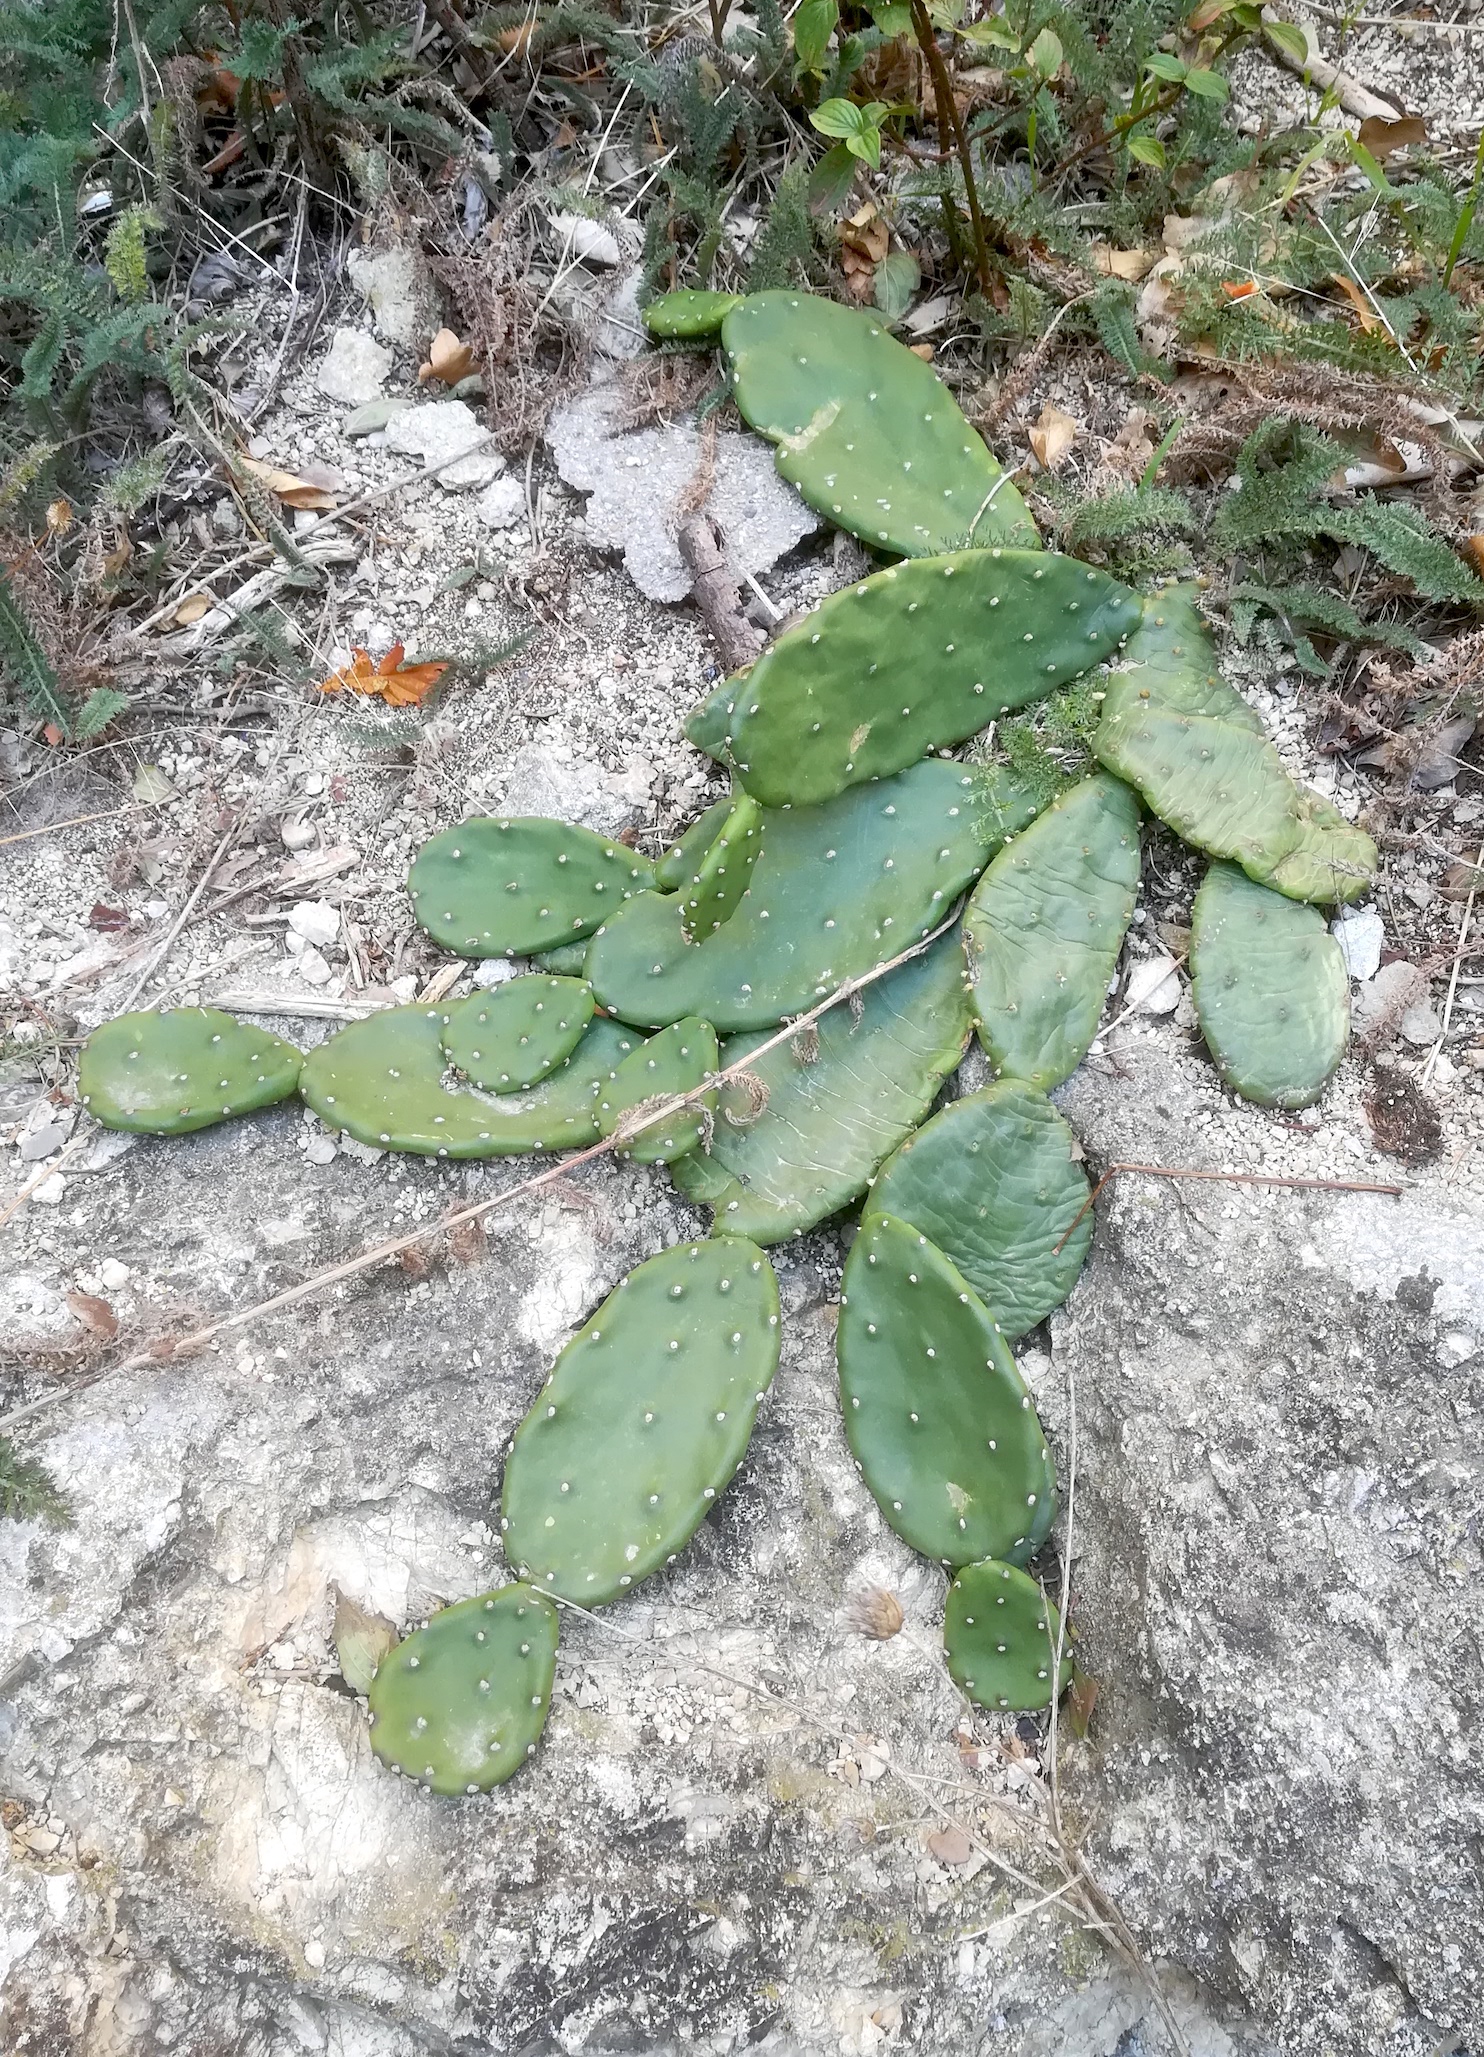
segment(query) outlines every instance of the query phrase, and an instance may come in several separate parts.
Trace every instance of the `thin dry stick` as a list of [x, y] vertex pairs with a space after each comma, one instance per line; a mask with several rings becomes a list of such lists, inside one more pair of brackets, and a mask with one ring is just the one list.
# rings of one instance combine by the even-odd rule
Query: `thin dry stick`
[[1341, 1192], [1364, 1192], [1399, 1197], [1407, 1190], [1399, 1185], [1309, 1177], [1299, 1177], [1230, 1172], [1126, 1162], [1109, 1164], [1052, 1253], [1058, 1255], [1082, 1219], [1094, 1205], [1104, 1187], [1119, 1173], [1133, 1173], [1176, 1179], [1253, 1184], [1293, 1189], [1308, 1189]]
[[1446, 998], [1444, 1014], [1438, 1039], [1429, 1055], [1421, 1075], [1423, 1084], [1429, 1083], [1438, 1059], [1442, 1052], [1450, 1024], [1462, 962], [1467, 953], [1467, 942], [1478, 889], [1478, 876], [1484, 865], [1484, 845], [1481, 846], [1475, 865], [1475, 877], [1467, 896], [1460, 932], [1459, 948], [1454, 957]]
[[123, 807], [92, 814], [19, 832], [0, 838], [0, 849], [38, 836], [61, 832], [80, 826], [121, 817], [133, 812], [141, 811], [142, 803], [131, 803]]
[[234, 819], [207, 863], [197, 884], [117, 1012], [121, 1014], [130, 1010], [148, 982], [164, 960], [199, 901], [211, 877], [239, 833], [241, 821]]
[[4, 1226], [21, 1208], [30, 1196], [81, 1149], [93, 1139], [93, 1131], [90, 1127], [85, 1134], [72, 1140], [53, 1163], [42, 1165], [7, 1206], [0, 1213], [0, 1227]]

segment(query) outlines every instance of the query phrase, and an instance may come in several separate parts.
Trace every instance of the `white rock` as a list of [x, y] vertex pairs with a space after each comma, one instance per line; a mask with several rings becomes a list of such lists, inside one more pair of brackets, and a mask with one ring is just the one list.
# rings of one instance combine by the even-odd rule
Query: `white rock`
[[1339, 944], [1351, 980], [1362, 981], [1372, 978], [1378, 970], [1384, 941], [1384, 926], [1380, 914], [1374, 908], [1346, 909], [1331, 926], [1331, 931]]
[[104, 1289], [117, 1290], [126, 1284], [131, 1275], [130, 1268], [119, 1260], [111, 1257], [103, 1260], [99, 1268], [99, 1277]]
[[445, 466], [436, 476], [446, 490], [463, 490], [488, 486], [505, 469], [505, 460], [493, 443], [485, 442], [486, 431], [463, 401], [449, 400], [411, 408], [395, 417], [386, 429], [387, 447], [422, 458], [425, 463]]
[[326, 1952], [324, 1944], [316, 1939], [311, 1939], [304, 1944], [303, 1954], [306, 1965], [315, 1971], [323, 1969], [326, 1961]]
[[1177, 1008], [1181, 997], [1181, 990], [1176, 963], [1172, 957], [1162, 954], [1139, 962], [1131, 968], [1126, 987], [1125, 1008], [1157, 1015], [1170, 1014]]
[[327, 1133], [311, 1135], [307, 1142], [304, 1154], [309, 1162], [316, 1165], [327, 1165], [333, 1161], [338, 1153], [338, 1147], [335, 1139]]
[[330, 347], [317, 373], [318, 388], [330, 398], [352, 407], [359, 407], [378, 397], [392, 366], [393, 356], [390, 350], [359, 329], [341, 328], [335, 331]]
[[502, 957], [494, 957], [477, 962], [470, 981], [476, 989], [490, 989], [511, 979], [518, 975], [517, 968], [510, 960]]
[[325, 901], [304, 901], [294, 906], [288, 917], [289, 927], [307, 942], [323, 950], [339, 939], [341, 920], [339, 910]]
[[328, 984], [333, 975], [329, 965], [318, 949], [306, 943], [298, 960], [299, 975], [311, 986], [320, 986]]
[[34, 1189], [30, 1197], [33, 1204], [48, 1206], [57, 1206], [65, 1194], [67, 1181], [64, 1174], [55, 1172]]
[[591, 264], [611, 268], [620, 264], [622, 254], [616, 236], [600, 223], [570, 212], [560, 211], [551, 215], [552, 226], [561, 238], [568, 254]]
[[1476, 1353], [1478, 1345], [1474, 1337], [1466, 1331], [1455, 1330], [1445, 1333], [1439, 1340], [1437, 1351], [1438, 1361], [1446, 1368], [1455, 1368], [1469, 1361]]
[[280, 834], [285, 847], [292, 851], [300, 851], [312, 846], [316, 839], [316, 830], [301, 818], [292, 817], [284, 819], [280, 828]]
[[527, 510], [523, 483], [515, 477], [507, 475], [496, 480], [484, 490], [476, 504], [475, 513], [484, 524], [496, 530], [509, 528], [525, 517]]
[[372, 306], [377, 332], [388, 342], [421, 354], [443, 322], [437, 289], [424, 258], [415, 245], [409, 244], [373, 252], [351, 252], [346, 268], [352, 282]]

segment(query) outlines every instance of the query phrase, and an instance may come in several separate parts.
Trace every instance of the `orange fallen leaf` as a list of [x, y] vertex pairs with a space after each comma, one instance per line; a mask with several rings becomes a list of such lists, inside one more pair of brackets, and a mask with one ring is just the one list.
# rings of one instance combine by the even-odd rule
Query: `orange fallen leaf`
[[208, 594], [198, 591], [185, 596], [169, 619], [171, 626], [188, 626], [199, 620], [211, 609], [213, 602]]
[[429, 359], [419, 369], [417, 382], [425, 384], [435, 378], [450, 387], [457, 385], [474, 368], [474, 352], [470, 345], [460, 340], [454, 331], [445, 328], [438, 331], [430, 344]]
[[1260, 290], [1256, 281], [1252, 280], [1222, 282], [1222, 292], [1229, 301], [1239, 301], [1255, 296]]
[[908, 346], [910, 353], [929, 363], [933, 361], [935, 353], [935, 347], [929, 343], [920, 343]]
[[1027, 433], [1034, 456], [1045, 471], [1055, 470], [1074, 443], [1081, 424], [1053, 404], [1047, 401], [1037, 422]]
[[319, 686], [322, 692], [335, 693], [345, 689], [382, 698], [390, 706], [419, 705], [449, 667], [445, 660], [403, 665], [404, 645], [398, 641], [378, 663], [364, 648], [353, 647], [351, 664], [334, 673]]
[[1462, 547], [1477, 572], [1484, 573], [1484, 534], [1475, 533], [1465, 538]]
[[240, 456], [235, 459], [236, 466], [290, 507], [310, 511], [323, 511], [333, 509], [336, 503], [334, 492], [323, 482], [304, 475], [288, 472], [250, 457]]
[[1405, 117], [1389, 120], [1383, 117], [1372, 116], [1361, 122], [1358, 133], [1358, 142], [1375, 158], [1384, 162], [1389, 155], [1400, 149], [1425, 142], [1428, 137], [1427, 123], [1419, 117]]
[[1350, 303], [1364, 333], [1371, 334], [1381, 329], [1382, 324], [1376, 312], [1353, 279], [1344, 274], [1335, 274], [1330, 281], [1343, 291]]

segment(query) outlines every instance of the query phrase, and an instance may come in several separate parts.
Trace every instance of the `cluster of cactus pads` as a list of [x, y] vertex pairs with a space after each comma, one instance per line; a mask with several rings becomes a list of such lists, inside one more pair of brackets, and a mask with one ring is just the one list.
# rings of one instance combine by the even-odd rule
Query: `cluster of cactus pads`
[[[900, 560], [834, 596], [694, 710], [685, 733], [729, 772], [733, 786], [655, 863], [585, 830], [549, 820], [475, 819], [432, 838], [413, 862], [408, 890], [427, 934], [459, 956], [531, 959], [532, 969], [454, 1003], [393, 1008], [345, 1027], [308, 1054], [208, 1008], [126, 1015], [98, 1030], [82, 1052], [81, 1097], [105, 1125], [172, 1135], [300, 1093], [329, 1126], [371, 1145], [450, 1159], [569, 1149], [607, 1139], [713, 1212], [713, 1235], [641, 1263], [566, 1346], [516, 1433], [503, 1470], [499, 1531], [517, 1582], [446, 1608], [386, 1655], [369, 1687], [373, 1747], [381, 1760], [440, 1794], [479, 1793], [510, 1776], [536, 1747], [552, 1689], [559, 1602], [601, 1606], [675, 1561], [739, 1467], [780, 1354], [779, 1290], [765, 1250], [864, 1200], [843, 1282], [836, 1347], [845, 1430], [859, 1473], [892, 1530], [951, 1573], [944, 1636], [949, 1672], [972, 1701], [997, 1710], [1045, 1707], [1071, 1675], [1064, 1628], [1027, 1565], [1048, 1536], [1058, 1503], [1052, 1454], [1010, 1347], [1070, 1293], [1090, 1242], [1089, 1188], [1071, 1132], [1046, 1095], [1075, 1069], [1094, 1039], [1139, 888], [1141, 804], [1214, 859], [1195, 903], [1191, 958], [1198, 1017], [1224, 1082], [1252, 1101], [1293, 1109], [1317, 1098], [1346, 1047], [1347, 981], [1317, 903], [1356, 898], [1374, 874], [1375, 848], [1328, 804], [1290, 780], [1251, 708], [1218, 676], [1211, 639], [1189, 593], [1166, 589], [1144, 600], [1103, 573], [1040, 548], [1022, 503], [939, 379], [872, 318], [802, 294], [672, 294], [647, 312], [654, 335], [679, 342], [720, 334], [741, 412], [778, 446], [778, 469], [827, 517]], [[1103, 666], [1098, 769], [1046, 807], [1009, 773], [944, 757], [1004, 712]], [[976, 1031], [997, 1077], [927, 1118]], [[858, 980], [862, 989], [802, 1028], [794, 1019]]]

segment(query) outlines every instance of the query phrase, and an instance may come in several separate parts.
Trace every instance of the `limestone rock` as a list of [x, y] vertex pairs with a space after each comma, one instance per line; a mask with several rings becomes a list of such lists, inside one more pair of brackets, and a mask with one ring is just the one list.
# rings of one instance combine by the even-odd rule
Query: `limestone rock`
[[357, 409], [376, 400], [392, 366], [393, 352], [358, 329], [342, 328], [336, 330], [317, 374], [318, 387], [329, 397]]
[[347, 259], [347, 270], [353, 284], [372, 307], [377, 333], [388, 343], [421, 354], [443, 321], [438, 290], [422, 252], [410, 242], [374, 251], [353, 251]]
[[485, 440], [487, 432], [465, 402], [451, 399], [412, 407], [394, 416], [385, 430], [387, 447], [420, 457], [425, 464], [442, 463], [444, 467], [437, 475], [438, 482], [449, 492], [488, 486], [505, 469], [505, 460], [493, 443]]

